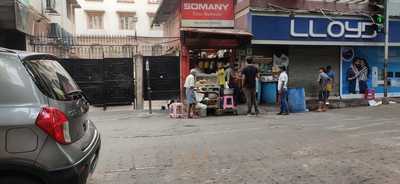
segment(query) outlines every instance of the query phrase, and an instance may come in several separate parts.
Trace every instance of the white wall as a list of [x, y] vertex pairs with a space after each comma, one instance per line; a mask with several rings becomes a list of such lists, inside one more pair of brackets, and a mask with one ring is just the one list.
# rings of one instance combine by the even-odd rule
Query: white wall
[[68, 19], [67, 14], [67, 4], [66, 0], [55, 0], [56, 2], [56, 7], [55, 9], [57, 13], [46, 13], [46, 0], [18, 0], [22, 3], [28, 6], [30, 6], [36, 11], [39, 13], [44, 13], [46, 17], [50, 20], [50, 23], [57, 23], [67, 31], [71, 33], [75, 33], [75, 26], [72, 20]]
[[[51, 21], [51, 23], [57, 23], [62, 27], [68, 32], [72, 34], [75, 33], [75, 26], [73, 22], [67, 16], [67, 4], [66, 0], [56, 0], [56, 6], [55, 10], [57, 11], [57, 14], [49, 14], [49, 17]], [[44, 0], [44, 7], [46, 7], [46, 1]]]
[[390, 3], [389, 5], [388, 12], [389, 10], [389, 15], [394, 16], [400, 16], [400, 0], [390, 0], [389, 3]]
[[[157, 29], [150, 29], [150, 23], [149, 18], [146, 12], [151, 12], [155, 13], [159, 5], [160, 4], [148, 4], [148, 0], [135, 0], [135, 3], [125, 3], [117, 2], [117, 0], [103, 0], [103, 2], [90, 1], [82, 0], [78, 0], [78, 1], [82, 8], [75, 11], [76, 15], [76, 34], [85, 35], [135, 35], [135, 30], [119, 30], [119, 20], [117, 12], [135, 12], [138, 22], [136, 22], [137, 36], [155, 37], [159, 37], [163, 36], [161, 28]], [[92, 30], [88, 29], [87, 22], [87, 16], [86, 11], [104, 11], [103, 23], [104, 25], [102, 30]]]

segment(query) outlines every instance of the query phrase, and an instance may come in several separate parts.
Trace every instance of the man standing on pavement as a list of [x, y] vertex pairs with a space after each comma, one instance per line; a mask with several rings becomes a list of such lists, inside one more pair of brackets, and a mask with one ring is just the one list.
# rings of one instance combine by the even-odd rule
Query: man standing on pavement
[[190, 72], [190, 73], [186, 78], [184, 85], [186, 92], [186, 98], [187, 104], [188, 110], [187, 108], [188, 118], [192, 118], [194, 113], [196, 102], [195, 93], [194, 95], [195, 82], [195, 78], [196, 70], [192, 69]]
[[280, 68], [281, 72], [279, 76], [278, 83], [278, 91], [280, 98], [280, 112], [277, 114], [280, 115], [287, 115], [289, 114], [288, 105], [287, 85], [288, 81], [288, 77], [285, 66], [281, 66]]
[[250, 57], [246, 58], [247, 64], [247, 66], [241, 71], [242, 77], [242, 83], [243, 89], [245, 94], [248, 107], [247, 115], [251, 115], [251, 111], [253, 106], [254, 106], [256, 115], [260, 113], [259, 112], [258, 106], [256, 100], [256, 78], [258, 77], [259, 73], [259, 72], [258, 68], [254, 65], [253, 64], [253, 58]]
[[328, 101], [331, 94], [334, 91], [335, 87], [335, 81], [336, 75], [334, 71], [333, 71], [331, 66], [329, 64], [326, 68], [326, 73], [329, 77], [330, 78], [330, 82], [327, 85], [327, 104], [329, 104], [329, 101]]
[[319, 99], [318, 112], [324, 112], [328, 109], [327, 108], [326, 104], [328, 95], [328, 88], [327, 90], [328, 84], [329, 84], [331, 79], [326, 73], [326, 72], [325, 68], [321, 67], [319, 71], [319, 73], [317, 81], [319, 85]]

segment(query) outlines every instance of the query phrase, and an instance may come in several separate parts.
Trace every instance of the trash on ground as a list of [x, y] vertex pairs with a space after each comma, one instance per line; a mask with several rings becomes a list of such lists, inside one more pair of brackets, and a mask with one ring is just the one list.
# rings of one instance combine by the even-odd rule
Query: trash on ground
[[368, 101], [369, 105], [370, 106], [374, 107], [377, 106], [382, 105], [382, 101], [378, 101], [378, 102], [374, 100], [370, 100]]

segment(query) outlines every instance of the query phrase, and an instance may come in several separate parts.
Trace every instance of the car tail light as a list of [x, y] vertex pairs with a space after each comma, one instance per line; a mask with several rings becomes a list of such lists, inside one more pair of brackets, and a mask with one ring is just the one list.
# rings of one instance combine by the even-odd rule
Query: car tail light
[[40, 128], [50, 136], [55, 139], [58, 143], [63, 144], [67, 144], [71, 143], [71, 140], [69, 132], [69, 124], [67, 116], [60, 110], [56, 108], [52, 107], [44, 107], [39, 114], [36, 120], [36, 125]]

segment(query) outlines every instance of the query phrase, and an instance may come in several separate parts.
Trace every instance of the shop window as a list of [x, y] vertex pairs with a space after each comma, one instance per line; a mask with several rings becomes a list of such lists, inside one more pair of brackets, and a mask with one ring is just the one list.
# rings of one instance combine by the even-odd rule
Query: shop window
[[89, 29], [103, 29], [103, 20], [104, 12], [100, 11], [94, 11], [90, 12], [87, 12], [87, 19], [88, 17], [87, 24], [89, 25], [87, 25]]
[[119, 28], [122, 30], [134, 30], [136, 27], [137, 17], [135, 17], [135, 13], [133, 12], [119, 12]]
[[395, 76], [396, 78], [400, 78], [400, 72], [395, 72]]
[[387, 76], [389, 77], [387, 78], [393, 78], [394, 77], [394, 73], [392, 72], [388, 72]]

